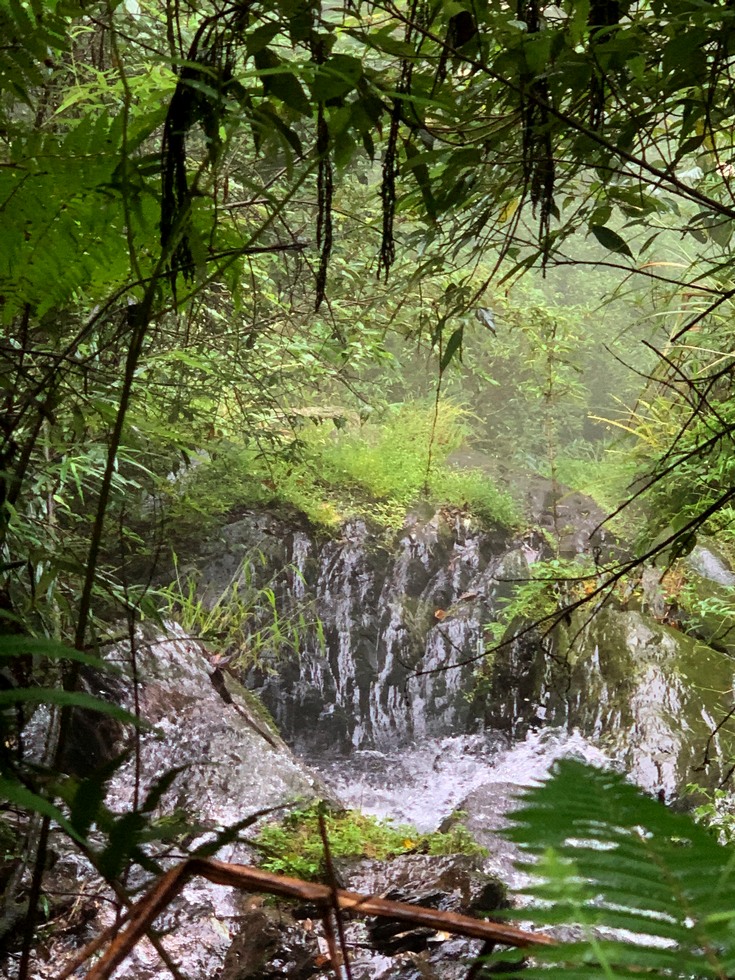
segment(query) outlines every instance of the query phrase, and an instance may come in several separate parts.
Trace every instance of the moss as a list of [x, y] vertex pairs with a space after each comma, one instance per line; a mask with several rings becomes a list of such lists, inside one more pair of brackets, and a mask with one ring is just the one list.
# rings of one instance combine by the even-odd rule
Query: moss
[[273, 513], [299, 512], [315, 528], [335, 529], [349, 517], [359, 516], [374, 520], [384, 528], [402, 528], [409, 508], [423, 501], [466, 508], [487, 525], [515, 526], [521, 518], [510, 496], [497, 488], [488, 474], [478, 470], [453, 470], [446, 460], [468, 436], [463, 411], [447, 403], [436, 420], [431, 407], [407, 404], [388, 413], [381, 422], [335, 429], [324, 423], [310, 426], [265, 455], [256, 444], [247, 442], [222, 444], [174, 483], [163, 487], [169, 497], [168, 514], [172, 525], [181, 535], [203, 534], [242, 507], [266, 507]]
[[259, 697], [252, 691], [243, 686], [229, 673], [224, 673], [224, 679], [228, 692], [242, 701], [253, 716], [266, 727], [273, 736], [279, 739], [281, 738], [277, 725], [270, 712]]
[[439, 855], [460, 853], [478, 855], [487, 853], [474, 840], [463, 824], [455, 824], [445, 832], [422, 833], [407, 825], [399, 825], [352, 810], [331, 810], [322, 802], [294, 811], [281, 823], [269, 825], [262, 830], [252, 843], [263, 855], [262, 865], [266, 870], [314, 880], [325, 876], [324, 850], [320, 829], [320, 814], [323, 818], [332, 858], [358, 859], [363, 858], [388, 859], [407, 853], [425, 853]]

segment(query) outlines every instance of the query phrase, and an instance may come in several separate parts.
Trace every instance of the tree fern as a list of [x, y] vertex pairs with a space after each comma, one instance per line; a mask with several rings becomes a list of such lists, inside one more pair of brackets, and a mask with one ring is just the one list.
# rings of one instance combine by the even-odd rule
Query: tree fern
[[727, 978], [735, 972], [735, 850], [719, 844], [703, 827], [637, 790], [618, 775], [568, 760], [558, 763], [551, 778], [542, 786], [526, 792], [508, 834], [532, 860], [522, 866], [532, 874], [532, 884], [525, 889], [533, 903], [523, 914], [543, 926], [572, 926], [573, 939], [535, 956], [533, 965], [517, 974], [526, 978], [559, 973], [574, 979], [634, 977], [645, 971], [655, 976]]

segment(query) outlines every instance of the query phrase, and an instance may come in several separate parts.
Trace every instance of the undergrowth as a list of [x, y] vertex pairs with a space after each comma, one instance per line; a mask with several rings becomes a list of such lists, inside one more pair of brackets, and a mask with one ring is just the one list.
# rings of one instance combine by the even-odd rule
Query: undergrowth
[[324, 848], [319, 825], [319, 815], [323, 815], [328, 842], [332, 856], [338, 859], [373, 858], [383, 860], [410, 853], [485, 855], [484, 851], [462, 824], [456, 824], [447, 832], [422, 833], [407, 825], [399, 825], [353, 810], [331, 810], [321, 802], [290, 813], [283, 822], [265, 827], [252, 842], [262, 856], [261, 866], [266, 870], [311, 880], [325, 878]]
[[[556, 478], [562, 484], [591, 498], [607, 514], [611, 514], [632, 492], [639, 470], [638, 464], [623, 447], [601, 443], [591, 444], [581, 440], [576, 440], [561, 451], [555, 461]], [[627, 510], [606, 524], [607, 529], [626, 537], [638, 516]]]
[[189, 530], [200, 533], [219, 518], [239, 508], [264, 506], [296, 510], [316, 526], [331, 529], [355, 515], [371, 517], [387, 528], [401, 528], [410, 507], [421, 500], [466, 508], [485, 523], [517, 526], [520, 516], [510, 495], [497, 488], [483, 471], [454, 469], [446, 462], [452, 452], [462, 446], [470, 433], [467, 413], [454, 404], [444, 403], [435, 419], [433, 407], [422, 403], [392, 408], [380, 422], [348, 423], [342, 418], [339, 427], [326, 421], [303, 420], [297, 430], [282, 431], [280, 445], [271, 431], [264, 443], [252, 439], [220, 445], [182, 476], [167, 485], [169, 522], [181, 533]]
[[[244, 668], [255, 666], [271, 671], [280, 657], [290, 653], [299, 653], [303, 636], [316, 630], [317, 639], [323, 644], [322, 626], [317, 617], [308, 615], [309, 609], [304, 605], [284, 614], [277, 599], [273, 579], [261, 584], [257, 582], [258, 568], [267, 573], [267, 560], [261, 552], [254, 552], [243, 563], [237, 574], [217, 596], [208, 598], [202, 595], [197, 575], [182, 572], [174, 553], [175, 580], [158, 592], [164, 602], [160, 614], [179, 623], [187, 633], [204, 641], [214, 650], [227, 655], [231, 661]], [[289, 567], [291, 575], [298, 575], [298, 570]]]
[[515, 584], [513, 594], [504, 600], [499, 600], [499, 609], [496, 620], [486, 625], [487, 633], [493, 642], [500, 643], [514, 623], [527, 624], [546, 620], [564, 606], [592, 590], [596, 585], [594, 568], [590, 560], [581, 557], [573, 560], [557, 558], [536, 562], [531, 566], [528, 579]]

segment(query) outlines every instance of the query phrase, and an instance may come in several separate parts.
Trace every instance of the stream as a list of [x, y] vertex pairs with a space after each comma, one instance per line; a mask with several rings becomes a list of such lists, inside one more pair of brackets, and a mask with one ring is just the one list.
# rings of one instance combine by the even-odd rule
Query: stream
[[425, 832], [441, 829], [457, 810], [463, 824], [488, 852], [483, 868], [516, 890], [527, 880], [515, 867], [518, 851], [499, 833], [507, 824], [506, 815], [513, 809], [520, 791], [543, 780], [555, 760], [571, 756], [593, 765], [610, 767], [613, 763], [607, 755], [578, 733], [556, 728], [529, 731], [521, 740], [511, 743], [507, 736], [491, 731], [475, 734], [429, 738], [412, 745], [397, 746], [390, 750], [358, 750], [346, 758], [312, 758], [308, 761], [344, 805], [401, 824], [405, 823]]

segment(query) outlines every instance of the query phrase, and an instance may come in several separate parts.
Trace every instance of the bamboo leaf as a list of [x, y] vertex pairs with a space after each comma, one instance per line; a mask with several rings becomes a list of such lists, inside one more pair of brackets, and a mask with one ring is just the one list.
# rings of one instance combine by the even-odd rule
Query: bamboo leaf
[[604, 225], [590, 224], [590, 231], [601, 245], [610, 251], [632, 257], [632, 253], [629, 247], [623, 238], [616, 232]]

